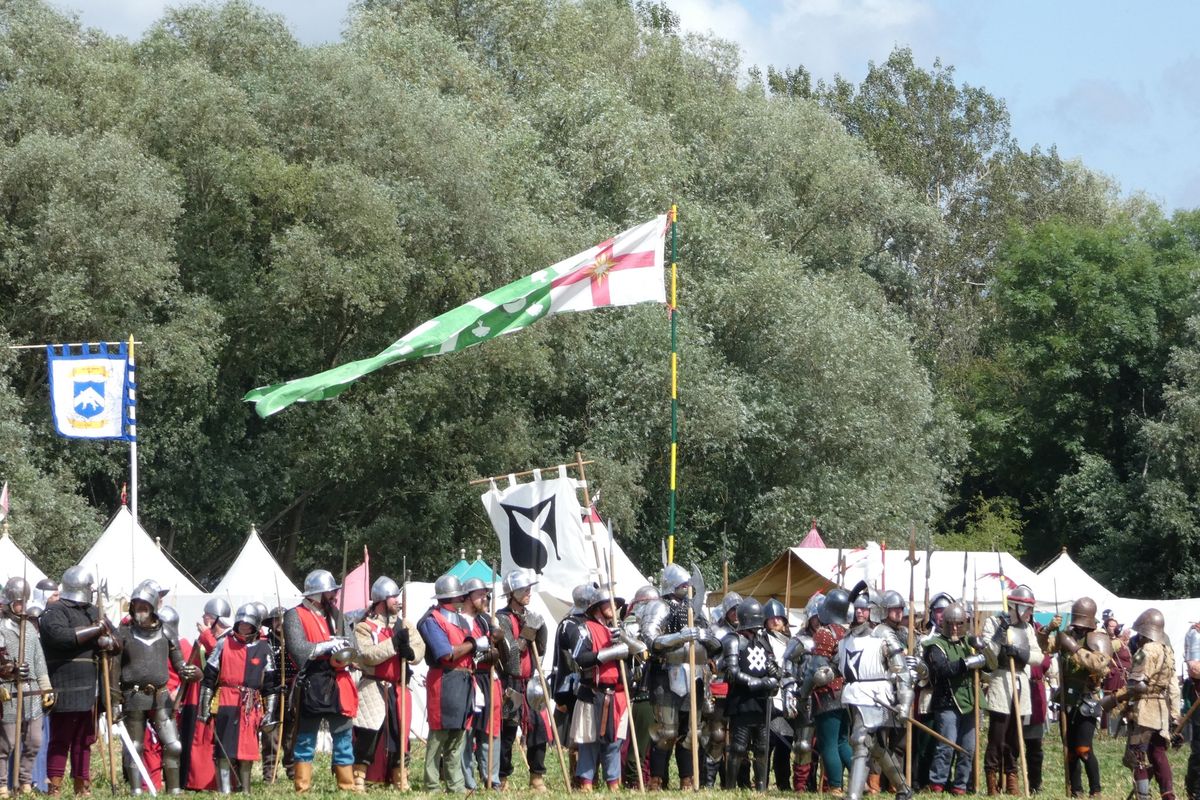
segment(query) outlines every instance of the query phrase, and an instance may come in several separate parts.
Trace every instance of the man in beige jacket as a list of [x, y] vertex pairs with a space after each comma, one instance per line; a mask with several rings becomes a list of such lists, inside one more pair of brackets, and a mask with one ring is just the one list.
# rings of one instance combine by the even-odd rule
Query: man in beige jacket
[[1152, 772], [1157, 781], [1162, 800], [1175, 800], [1171, 769], [1167, 755], [1173, 731], [1178, 725], [1181, 707], [1179, 684], [1176, 678], [1174, 653], [1164, 630], [1164, 617], [1157, 608], [1148, 608], [1136, 619], [1132, 626], [1137, 636], [1137, 644], [1127, 682], [1129, 732], [1124, 764], [1133, 770], [1134, 786], [1138, 800], [1149, 800], [1149, 780]]
[[[988, 743], [983, 762], [989, 796], [1004, 793], [1015, 795], [1019, 793], [1018, 773], [1020, 745], [1018, 723], [1013, 713], [1015, 708], [1026, 725], [1032, 712], [1028, 664], [1042, 662], [1043, 654], [1031, 623], [1035, 602], [1034, 594], [1029, 587], [1020, 584], [1007, 595], [1008, 613], [995, 615], [985, 620], [980, 639], [971, 644], [984, 652], [990, 674], [986, 689], [986, 703], [988, 711]], [[1013, 699], [1012, 690], [1015, 682], [1017, 693], [1017, 704]]]
[[412, 694], [407, 684], [411, 679], [411, 662], [424, 658], [425, 645], [411, 622], [401, 618], [401, 589], [392, 578], [381, 576], [372, 585], [370, 597], [372, 604], [365, 617], [354, 628], [359, 654], [355, 661], [361, 671], [358, 687], [359, 705], [354, 721], [354, 778], [357, 786], [364, 788], [367, 782], [388, 783], [403, 791], [410, 789], [407, 780], [402, 780], [400, 761], [407, 755], [412, 711]]

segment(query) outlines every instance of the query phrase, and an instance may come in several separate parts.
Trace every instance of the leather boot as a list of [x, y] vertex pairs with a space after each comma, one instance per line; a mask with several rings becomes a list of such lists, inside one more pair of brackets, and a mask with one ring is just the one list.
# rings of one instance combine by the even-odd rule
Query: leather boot
[[985, 773], [986, 775], [987, 796], [995, 796], [999, 794], [999, 773], [989, 771]]
[[529, 781], [529, 787], [531, 791], [541, 793], [548, 792], [548, 788], [546, 787], [543, 775], [531, 774]]
[[53, 797], [60, 797], [63, 779], [62, 776], [48, 777], [48, 796]]
[[394, 788], [400, 791], [409, 791], [410, 787], [407, 775], [399, 766], [392, 768], [390, 775], [391, 782]]
[[1020, 794], [1019, 787], [1018, 777], [1017, 773], [1007, 773], [1005, 777], [1005, 790], [1008, 795], [1016, 795]]
[[499, 791], [502, 792], [506, 791], [508, 787], [508, 778], [503, 776], [500, 780]]
[[76, 797], [92, 797], [90, 780], [87, 779], [73, 778], [73, 789]]
[[355, 791], [366, 791], [366, 765], [356, 764], [352, 768], [353, 780], [355, 787]]
[[875, 795], [880, 793], [881, 789], [881, 775], [872, 773], [868, 775], [866, 783], [866, 793], [869, 795]]
[[313, 767], [312, 762], [300, 762], [298, 761], [294, 763], [294, 788], [297, 793], [306, 793], [310, 791], [312, 783], [312, 777]]
[[694, 786], [693, 778], [689, 777], [680, 779], [680, 791], [691, 791]]
[[365, 790], [359, 787], [356, 782], [353, 765], [335, 765], [333, 767], [338, 790], [360, 793]]
[[663, 787], [663, 783], [661, 777], [652, 776], [646, 783], [646, 787], [648, 791], [661, 791]]

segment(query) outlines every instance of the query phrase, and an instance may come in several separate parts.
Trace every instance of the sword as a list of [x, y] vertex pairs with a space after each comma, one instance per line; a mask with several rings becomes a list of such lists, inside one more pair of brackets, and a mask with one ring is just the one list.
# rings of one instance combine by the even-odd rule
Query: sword
[[111, 730], [117, 733], [129, 753], [130, 759], [136, 768], [145, 786], [152, 796], [157, 796], [157, 790], [148, 770], [138, 753], [122, 721], [118, 720], [111, 725]]

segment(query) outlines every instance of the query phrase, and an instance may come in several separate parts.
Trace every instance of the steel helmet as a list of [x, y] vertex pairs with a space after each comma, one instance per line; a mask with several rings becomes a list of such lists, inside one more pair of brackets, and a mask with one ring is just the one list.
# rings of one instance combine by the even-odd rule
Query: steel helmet
[[305, 577], [303, 588], [303, 594], [308, 597], [339, 589], [340, 587], [333, 575], [327, 570], [319, 569], [311, 572]]
[[133, 601], [141, 601], [147, 603], [153, 612], [157, 609], [160, 597], [158, 585], [149, 579], [140, 583], [133, 591], [130, 596], [131, 611]]
[[717, 608], [717, 622], [722, 623], [728, 623], [727, 618], [731, 610], [736, 612], [738, 605], [742, 602], [743, 598], [740, 594], [731, 591], [727, 593]]
[[1165, 622], [1164, 617], [1160, 610], [1152, 607], [1145, 610], [1137, 617], [1133, 624], [1133, 629], [1141, 639], [1162, 643], [1166, 642], [1166, 637], [1164, 629]]
[[90, 569], [81, 565], [76, 565], [67, 569], [64, 573], [61, 584], [60, 595], [63, 599], [79, 602], [91, 602], [92, 590], [95, 579]]
[[1022, 584], [1013, 589], [1008, 595], [1008, 599], [1010, 603], [1027, 606], [1031, 608], [1035, 605], [1036, 601], [1033, 591], [1027, 586]]
[[204, 607], [204, 614], [214, 617], [223, 625], [228, 626], [230, 617], [232, 613], [232, 609], [229, 602], [225, 598], [215, 597], [207, 601]]
[[164, 606], [158, 610], [157, 615], [163, 626], [166, 629], [174, 636], [178, 637], [178, 625], [180, 617], [177, 611], [172, 606]]
[[662, 574], [659, 587], [661, 595], [674, 595], [678, 593], [678, 588], [691, 582], [691, 575], [682, 567], [677, 564], [671, 563], [665, 566]]
[[1079, 598], [1072, 604], [1070, 626], [1090, 631], [1097, 629], [1096, 613], [1097, 609], [1097, 604], [1092, 598], [1085, 596]]
[[534, 570], [519, 568], [509, 572], [503, 580], [502, 588], [505, 596], [511, 596], [516, 592], [527, 588], [531, 588], [538, 583], [538, 577]]
[[[592, 589], [595, 584], [587, 583], [575, 585], [572, 591], [572, 606], [568, 611], [567, 616], [577, 616], [582, 614], [586, 611], [588, 598]], [[635, 595], [635, 604], [637, 601], [637, 596]]]
[[434, 587], [434, 594], [436, 599], [440, 600], [453, 599], [465, 596], [462, 584], [458, 577], [450, 574], [440, 576], [435, 582]]
[[251, 625], [257, 633], [261, 626], [262, 620], [262, 616], [256, 604], [252, 602], [244, 604], [238, 608], [234, 620], [234, 626], [241, 623], [247, 623]]
[[372, 585], [370, 592], [370, 599], [373, 604], [382, 601], [401, 595], [401, 589], [394, 580], [387, 576], [379, 576]]
[[764, 619], [779, 618], [787, 620], [788, 614], [782, 602], [772, 596], [763, 607]]
[[468, 594], [480, 590], [489, 591], [489, 587], [481, 578], [471, 578], [462, 584], [464, 594]]
[[822, 624], [826, 625], [833, 624], [845, 625], [851, 623], [853, 616], [849, 591], [840, 587], [836, 587], [827, 593], [818, 611], [818, 616]]
[[31, 596], [31, 591], [29, 585], [25, 579], [21, 577], [15, 576], [9, 579], [5, 585], [3, 591], [3, 596], [4, 602], [10, 606], [15, 603], [27, 603]]
[[[968, 618], [967, 610], [959, 603], [952, 603], [944, 608], [941, 624], [939, 630], [947, 638], [953, 640], [961, 636], [965, 632], [965, 628]], [[952, 632], [951, 625], [958, 626], [963, 626], [963, 630], [953, 631], [954, 637], [951, 636]]]
[[949, 594], [945, 592], [940, 592], [932, 598], [930, 602], [930, 610], [932, 611], [946, 608], [955, 602], [953, 597]]
[[254, 601], [253, 604], [258, 612], [259, 614], [260, 621], [265, 620], [269, 612], [268, 608], [262, 601]]
[[636, 591], [628, 609], [635, 614], [640, 613], [641, 609], [646, 607], [651, 603], [661, 599], [658, 589], [652, 585], [646, 585], [641, 587]]
[[824, 602], [825, 596], [822, 592], [816, 592], [811, 597], [805, 607], [806, 618], [811, 619], [815, 617], [819, 618], [819, 612], [820, 608]]
[[737, 630], [742, 631], [758, 629], [764, 625], [765, 619], [764, 607], [754, 597], [749, 597], [742, 600], [737, 607]]
[[527, 682], [526, 695], [526, 699], [530, 708], [536, 712], [538, 712], [546, 708], [547, 704], [545, 695], [542, 688], [540, 681], [535, 680], [531, 680]]

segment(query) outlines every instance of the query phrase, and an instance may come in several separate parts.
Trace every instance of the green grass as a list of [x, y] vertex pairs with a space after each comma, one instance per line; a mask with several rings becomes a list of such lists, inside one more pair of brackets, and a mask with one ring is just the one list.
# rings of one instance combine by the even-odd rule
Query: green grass
[[[1112, 739], [1100, 732], [1096, 739], [1096, 748], [1101, 764], [1101, 774], [1105, 800], [1125, 800], [1131, 788], [1130, 772], [1121, 764], [1125, 738]], [[1044, 742], [1045, 758], [1042, 798], [1066, 797], [1062, 760], [1063, 752], [1057, 726], [1048, 731]], [[516, 772], [510, 779], [505, 795], [561, 797], [566, 795], [561, 771], [552, 748], [547, 753], [547, 783], [551, 790], [550, 795], [536, 795], [528, 791], [528, 774], [524, 762], [514, 754]], [[311, 794], [315, 797], [339, 796], [326, 755], [318, 755]], [[275, 785], [261, 784], [261, 771], [255, 767], [252, 794], [262, 797], [287, 797], [293, 794], [291, 783], [282, 775]], [[1176, 795], [1184, 799], [1183, 777], [1189, 750], [1186, 746], [1170, 752]], [[414, 743], [410, 780], [416, 788], [412, 794], [423, 796], [422, 785], [424, 749], [422, 744]], [[99, 751], [93, 756], [94, 794], [98, 800], [110, 792], [107, 778], [104, 774]], [[746, 797], [758, 794], [746, 791], [697, 792], [700, 797]], [[388, 789], [377, 787], [369, 790], [370, 795], [398, 794]], [[680, 796], [676, 788], [660, 796]], [[70, 795], [69, 779], [64, 786], [64, 796]], [[1152, 779], [1152, 794], [1157, 798], [1157, 788]], [[118, 793], [127, 794], [127, 787], [121, 786]], [[672, 786], [677, 788], [678, 782], [673, 777]], [[772, 790], [770, 794], [783, 794]]]

